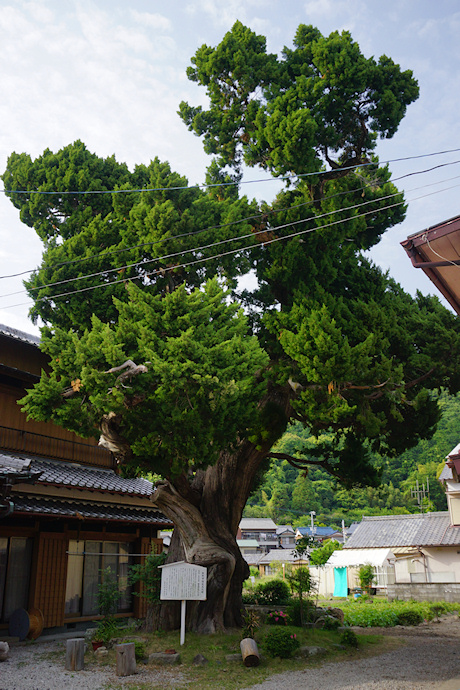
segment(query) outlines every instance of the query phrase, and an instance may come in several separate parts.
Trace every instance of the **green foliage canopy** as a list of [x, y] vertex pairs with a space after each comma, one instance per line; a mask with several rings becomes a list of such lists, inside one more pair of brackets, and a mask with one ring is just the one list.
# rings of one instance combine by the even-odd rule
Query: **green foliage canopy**
[[[181, 104], [180, 113], [188, 127], [203, 137], [205, 150], [217, 156], [208, 170], [208, 180], [219, 184], [209, 191], [186, 187], [187, 181], [157, 159], [130, 171], [112, 158], [101, 160], [78, 142], [53, 155], [49, 150], [33, 162], [26, 154], [11, 154], [2, 180], [25, 223], [35, 228], [46, 245], [42, 265], [26, 284], [35, 304], [31, 315], [52, 326], [44, 334], [43, 348], [51, 356], [52, 370], [24, 400], [27, 413], [90, 434], [108, 414], [113, 414], [132, 457], [169, 477], [212, 464], [223, 450], [247, 442], [247, 453], [260, 453], [260, 463], [292, 418], [307, 426], [314, 441], [295, 450], [296, 466], [315, 464], [349, 486], [377, 483], [381, 474], [371, 461], [372, 453], [392, 457], [432, 435], [440, 413], [436, 402], [426, 389], [446, 386], [451, 392], [460, 388], [460, 339], [457, 319], [432, 298], [408, 296], [362, 254], [377, 242], [385, 230], [404, 219], [404, 200], [374, 154], [377, 137], [393, 137], [408, 105], [418, 97], [418, 86], [410, 71], [404, 72], [387, 57], [365, 59], [347, 31], [323, 37], [315, 27], [299, 26], [292, 49], [285, 48], [280, 58], [267, 53], [265, 39], [238, 22], [216, 48], [200, 47], [187, 76], [207, 90], [209, 109]], [[291, 177], [272, 204], [257, 205], [220, 184], [239, 177], [242, 162]], [[258, 285], [241, 296], [249, 318], [238, 315], [216, 283], [207, 283], [214, 275], [232, 291], [227, 298], [235, 299], [236, 279], [254, 269]], [[127, 359], [146, 364], [148, 372], [133, 379], [126, 388], [108, 371]], [[108, 195], [72, 194], [96, 189], [114, 191]]]

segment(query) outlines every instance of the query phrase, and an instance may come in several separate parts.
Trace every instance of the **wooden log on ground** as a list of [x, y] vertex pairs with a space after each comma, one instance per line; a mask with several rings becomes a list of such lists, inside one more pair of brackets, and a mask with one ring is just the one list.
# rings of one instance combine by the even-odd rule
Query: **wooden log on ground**
[[116, 672], [117, 676], [122, 677], [132, 675], [136, 672], [135, 647], [135, 643], [123, 643], [115, 646], [116, 654]]
[[71, 671], [81, 671], [84, 667], [84, 652], [85, 642], [83, 638], [75, 638], [66, 640], [66, 646], [65, 669]]
[[257, 645], [254, 639], [250, 638], [245, 638], [240, 642], [240, 646], [244, 665], [247, 667], [254, 667], [260, 665], [260, 657]]

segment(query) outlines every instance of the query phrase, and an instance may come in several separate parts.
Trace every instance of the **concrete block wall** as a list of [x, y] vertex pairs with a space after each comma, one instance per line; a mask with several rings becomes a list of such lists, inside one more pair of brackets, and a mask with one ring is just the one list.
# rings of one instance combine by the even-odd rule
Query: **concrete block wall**
[[407, 601], [411, 600], [420, 601], [435, 601], [460, 602], [460, 583], [399, 583], [388, 585], [387, 592], [388, 601], [397, 600]]

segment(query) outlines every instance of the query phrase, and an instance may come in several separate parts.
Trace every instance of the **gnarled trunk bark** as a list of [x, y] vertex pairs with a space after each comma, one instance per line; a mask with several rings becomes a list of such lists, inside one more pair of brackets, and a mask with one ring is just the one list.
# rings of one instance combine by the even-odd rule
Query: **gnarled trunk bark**
[[[169, 482], [159, 482], [152, 501], [164, 514], [172, 520], [179, 535], [184, 556], [186, 561], [208, 567], [207, 600], [189, 607], [190, 628], [200, 633], [212, 633], [229, 627], [242, 626], [242, 583], [249, 575], [249, 568], [241, 554], [236, 541], [238, 526], [256, 474], [267, 452], [245, 441], [235, 453], [223, 452], [217, 463], [205, 471], [198, 472], [186, 488], [178, 484], [174, 486]], [[164, 628], [176, 626], [178, 621], [177, 611], [169, 611], [161, 617], [161, 624]], [[173, 551], [167, 559], [173, 561], [178, 559], [177, 544], [172, 543]]]

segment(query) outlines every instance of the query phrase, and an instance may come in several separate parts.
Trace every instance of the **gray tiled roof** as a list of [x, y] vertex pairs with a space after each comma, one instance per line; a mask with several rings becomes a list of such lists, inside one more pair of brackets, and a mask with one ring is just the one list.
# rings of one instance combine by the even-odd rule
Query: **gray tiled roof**
[[152, 483], [143, 478], [126, 479], [119, 476], [112, 470], [86, 467], [67, 463], [41, 459], [33, 459], [30, 468], [42, 472], [38, 484], [56, 485], [82, 489], [142, 496], [151, 496], [153, 489]]
[[445, 464], [441, 473], [439, 477], [439, 481], [453, 480], [453, 476], [452, 469]]
[[364, 517], [346, 543], [345, 548], [369, 548], [419, 546], [460, 545], [460, 527], [451, 526], [449, 513], [445, 511], [425, 514], [397, 515], [374, 517]]
[[93, 491], [117, 493], [127, 495], [149, 497], [153, 491], [153, 483], [143, 478], [126, 479], [117, 475], [113, 470], [83, 466], [65, 462], [33, 457], [22, 454], [20, 457], [0, 452], [0, 466], [7, 466], [17, 467], [20, 461], [26, 463], [31, 471], [37, 471], [41, 473], [37, 484], [83, 489]]
[[26, 333], [22, 331], [0, 324], [0, 334], [4, 335], [23, 342], [33, 345], [39, 345], [40, 341], [40, 337]]
[[134, 523], [146, 523], [165, 526], [173, 523], [155, 509], [127, 507], [90, 502], [68, 501], [63, 500], [38, 498], [27, 496], [14, 496], [14, 514], [31, 514], [45, 516], [64, 517], [88, 520], [101, 520], [120, 521]]

